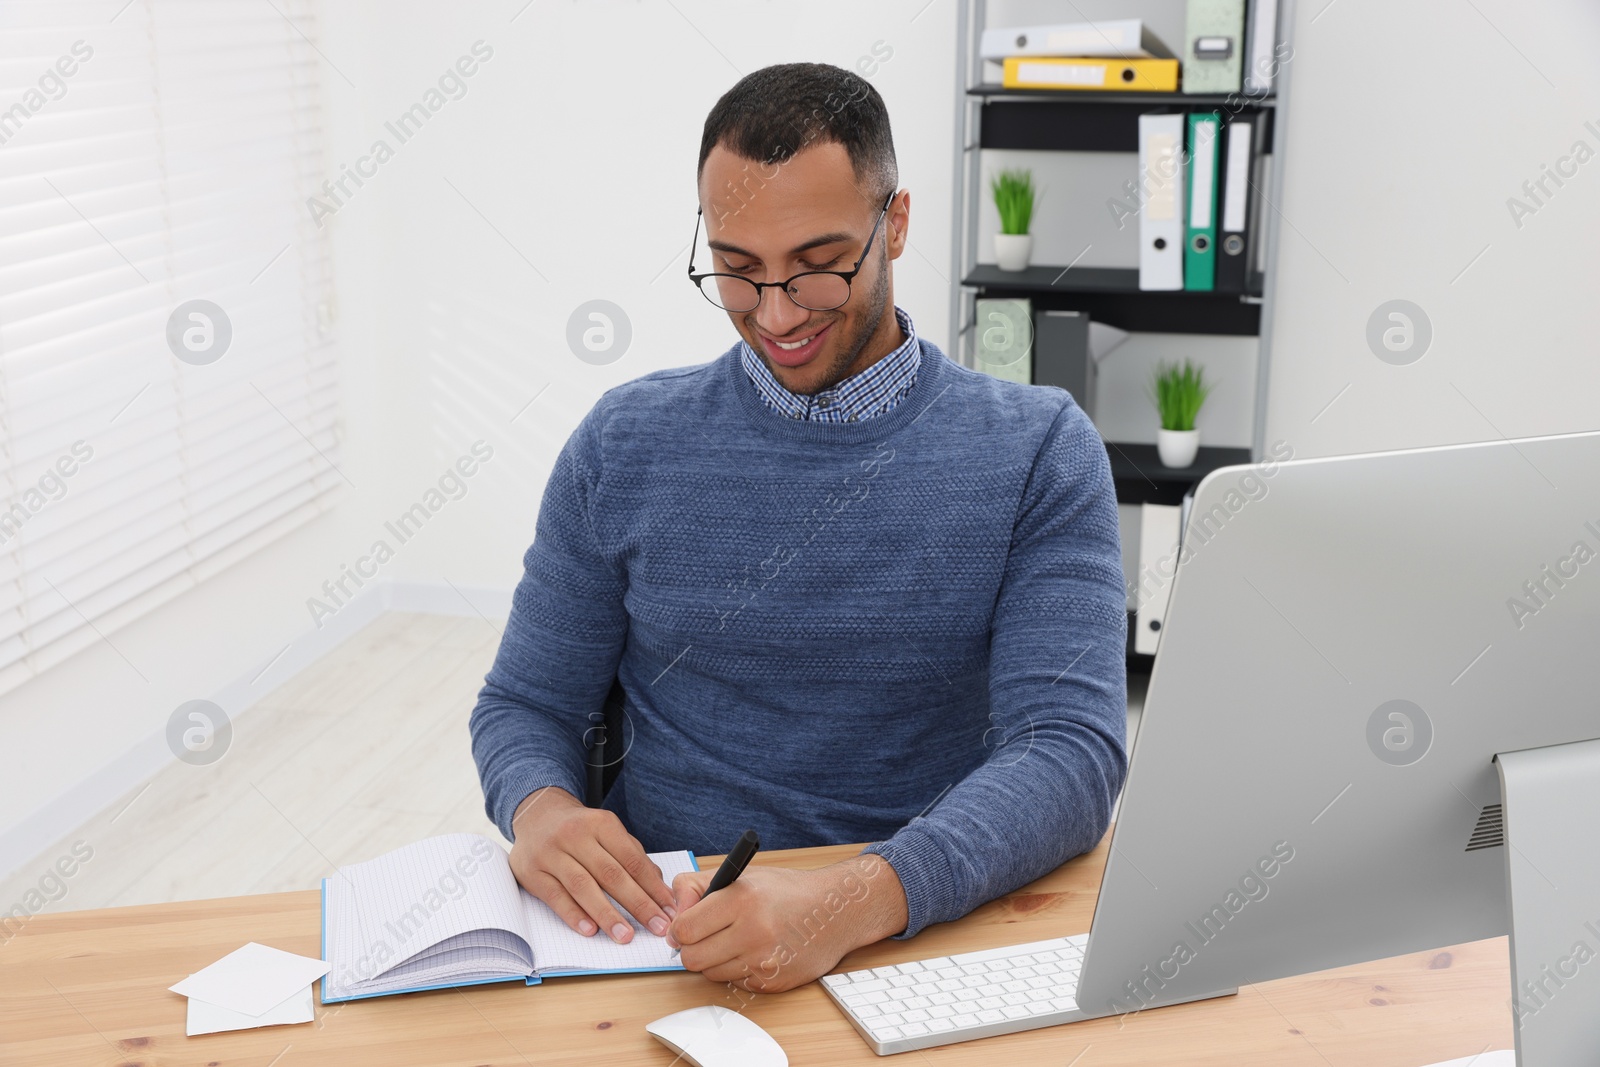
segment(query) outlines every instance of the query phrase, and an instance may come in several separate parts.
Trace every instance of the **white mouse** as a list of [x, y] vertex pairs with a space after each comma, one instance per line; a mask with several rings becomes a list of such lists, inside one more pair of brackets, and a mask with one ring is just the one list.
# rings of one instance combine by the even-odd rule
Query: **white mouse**
[[788, 1067], [787, 1056], [777, 1042], [757, 1024], [737, 1012], [715, 1005], [706, 1005], [677, 1012], [647, 1024], [646, 1030], [694, 1067]]

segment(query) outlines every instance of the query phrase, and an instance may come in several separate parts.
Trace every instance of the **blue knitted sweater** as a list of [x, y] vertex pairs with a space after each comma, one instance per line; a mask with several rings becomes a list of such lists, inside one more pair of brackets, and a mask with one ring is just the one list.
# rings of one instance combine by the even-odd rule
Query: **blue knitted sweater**
[[1104, 833], [1125, 772], [1125, 603], [1115, 501], [1107, 456], [1091, 422], [1064, 390], [1011, 383], [961, 366], [923, 339], [916, 384], [889, 413], [847, 424], [785, 419], [762, 404], [733, 348], [711, 363], [651, 373], [605, 392], [563, 446], [549, 478], [501, 645], [471, 717], [472, 747], [492, 820], [510, 837], [512, 812], [531, 791], [551, 784], [584, 796], [584, 734], [617, 677], [627, 692], [626, 759], [605, 804], [648, 849], [724, 853], [747, 827], [758, 830], [764, 849], [864, 841], [891, 864], [908, 894], [908, 938], [930, 923], [952, 920], [1094, 846]]

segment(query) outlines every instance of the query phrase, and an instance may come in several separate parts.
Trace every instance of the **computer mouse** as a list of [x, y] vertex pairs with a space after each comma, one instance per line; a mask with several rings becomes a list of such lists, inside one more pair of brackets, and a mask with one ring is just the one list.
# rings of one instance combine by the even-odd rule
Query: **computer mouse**
[[757, 1024], [737, 1012], [714, 1004], [676, 1012], [647, 1024], [646, 1031], [695, 1067], [788, 1067], [787, 1056], [777, 1042]]

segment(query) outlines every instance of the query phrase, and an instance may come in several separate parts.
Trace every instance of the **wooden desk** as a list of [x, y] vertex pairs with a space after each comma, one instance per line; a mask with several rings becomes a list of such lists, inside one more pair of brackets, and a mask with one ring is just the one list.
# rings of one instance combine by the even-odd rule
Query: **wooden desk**
[[[319, 956], [320, 896], [309, 891], [37, 916], [0, 950], [0, 1064], [33, 1067], [365, 1067], [513, 1067], [531, 1064], [671, 1065], [674, 1056], [643, 1031], [644, 1023], [685, 1007], [751, 1000], [745, 1012], [781, 1042], [794, 1066], [881, 1063], [816, 985], [753, 999], [689, 973], [555, 979], [533, 988], [507, 983], [321, 1006], [312, 1024], [186, 1038], [185, 1001], [166, 987], [251, 940], [305, 955]], [[1223, 1067], [1414, 1067], [1512, 1045], [1507, 947], [1501, 938], [1247, 987], [1236, 996], [903, 1054], [899, 1064], [1204, 1065]], [[1091, 852], [956, 923], [931, 928], [909, 943], [886, 941], [847, 956], [840, 969], [853, 969], [1087, 931], [1108, 846]], [[760, 854], [759, 862], [804, 869], [856, 853], [857, 845]]]

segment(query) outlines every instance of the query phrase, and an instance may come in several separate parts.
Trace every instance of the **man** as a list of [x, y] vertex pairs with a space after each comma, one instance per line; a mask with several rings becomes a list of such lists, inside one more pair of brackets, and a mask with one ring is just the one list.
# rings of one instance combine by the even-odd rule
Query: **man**
[[[1091, 423], [1065, 391], [1001, 381], [951, 362], [894, 304], [890, 263], [905, 251], [911, 205], [898, 180], [888, 116], [878, 92], [855, 74], [821, 64], [785, 64], [751, 73], [720, 99], [705, 122], [697, 184], [709, 255], [689, 268], [703, 295], [725, 310], [742, 340], [711, 363], [651, 373], [605, 392], [564, 446], [551, 474], [501, 647], [472, 716], [473, 748], [491, 816], [513, 842], [511, 863], [520, 883], [584, 935], [632, 939], [623, 910], [678, 947], [685, 967], [752, 990], [785, 990], [826, 973], [852, 948], [952, 920], [1097, 844], [1125, 775], [1125, 607], [1115, 502], [1106, 453]], [[669, 888], [645, 851], [723, 852], [749, 827], [769, 849], [871, 840], [859, 856], [813, 871], [752, 866], [732, 887], [701, 900], [711, 872], [680, 876]], [[616, 677], [627, 691], [629, 752], [601, 809], [583, 806], [585, 732]]]

